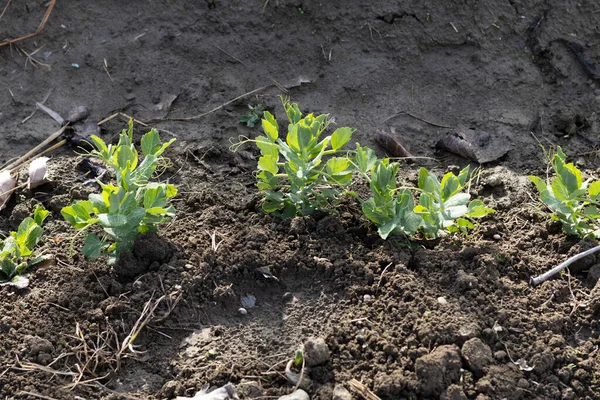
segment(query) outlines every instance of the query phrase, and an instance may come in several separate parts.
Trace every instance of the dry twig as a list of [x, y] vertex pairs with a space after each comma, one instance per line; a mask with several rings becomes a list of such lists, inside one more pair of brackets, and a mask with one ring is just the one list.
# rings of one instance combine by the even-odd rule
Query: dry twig
[[[45, 14], [36, 32], [31, 34], [26, 35], [13, 39], [8, 39], [3, 42], [0, 42], [0, 47], [17, 43], [39, 35], [42, 31], [55, 5], [56, 0], [51, 0], [49, 4]], [[10, 0], [0, 16], [0, 18], [3, 16], [10, 3]]]
[[381, 400], [380, 398], [367, 388], [367, 387], [357, 380], [353, 378], [348, 383], [348, 384], [352, 390], [356, 392], [360, 395], [367, 400]]

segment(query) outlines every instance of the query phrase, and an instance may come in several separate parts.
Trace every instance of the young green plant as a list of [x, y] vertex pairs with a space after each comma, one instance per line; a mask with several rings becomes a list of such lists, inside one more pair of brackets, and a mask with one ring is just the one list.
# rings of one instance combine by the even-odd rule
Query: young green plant
[[92, 233], [87, 234], [84, 245], [81, 252], [92, 259], [105, 254], [109, 257], [109, 262], [114, 262], [122, 251], [128, 251], [132, 249], [134, 241], [140, 233], [156, 232], [160, 224], [170, 221], [175, 214], [174, 206], [168, 204], [170, 199], [178, 193], [172, 184], [149, 182], [157, 170], [165, 168], [166, 160], [162, 155], [166, 149], [175, 139], [162, 144], [157, 130], [153, 129], [141, 138], [141, 147], [143, 160], [139, 163], [139, 155], [133, 143], [133, 124], [130, 120], [128, 129], [121, 132], [117, 145], [107, 144], [97, 136], [90, 137], [95, 148], [88, 154], [102, 160], [116, 172], [116, 185], [98, 182], [102, 190], [101, 194], [90, 194], [87, 200], [80, 200], [62, 209], [61, 213], [67, 222], [79, 230], [78, 234], [86, 233], [91, 227], [99, 225], [104, 232], [100, 237]]
[[240, 123], [245, 123], [249, 128], [254, 128], [255, 124], [262, 118], [263, 114], [263, 107], [259, 104], [255, 106], [248, 104], [249, 112], [246, 114], [240, 117]]
[[[438, 238], [442, 232], [466, 232], [468, 228], [476, 227], [470, 219], [484, 216], [495, 211], [486, 207], [481, 200], [470, 200], [470, 195], [464, 192], [469, 174], [469, 167], [463, 169], [458, 176], [452, 173], [445, 174], [441, 182], [425, 168], [420, 169], [417, 188], [399, 187], [397, 181], [400, 166], [399, 162], [392, 162], [388, 158], [378, 159], [372, 149], [357, 144], [353, 163], [356, 169], [369, 183], [371, 197], [362, 203], [362, 210], [366, 217], [378, 226], [378, 232], [384, 240], [391, 235], [412, 236], [419, 232], [426, 238]], [[415, 203], [413, 192], [419, 193], [419, 202]]]
[[343, 127], [335, 130], [330, 136], [321, 137], [331, 122], [327, 114], [315, 115], [309, 114], [304, 117], [297, 104], [283, 100], [283, 104], [289, 123], [284, 141], [280, 137], [280, 128], [274, 116], [266, 110], [263, 115], [262, 126], [265, 135], [252, 140], [245, 140], [234, 145], [231, 150], [235, 151], [243, 144], [250, 141], [255, 142], [261, 153], [258, 163], [257, 186], [263, 193], [265, 197], [262, 207], [267, 212], [286, 218], [291, 218], [297, 215], [308, 215], [316, 210], [335, 211], [333, 206], [345, 192], [343, 188], [352, 182], [352, 164], [346, 156], [338, 157], [334, 154], [347, 152], [341, 149], [351, 138], [354, 128]]
[[536, 176], [529, 176], [530, 180], [536, 185], [542, 202], [553, 212], [552, 219], [561, 222], [564, 231], [570, 235], [574, 235], [584, 238], [600, 238], [600, 225], [598, 221], [600, 214], [598, 207], [600, 203], [600, 181], [583, 180], [581, 171], [572, 163], [566, 163], [567, 156], [559, 146], [556, 152], [552, 157], [551, 165], [555, 175], [549, 183]]
[[23, 288], [27, 286], [29, 281], [25, 275], [28, 269], [46, 259], [46, 257], [39, 255], [34, 257], [34, 248], [40, 240], [43, 234], [42, 224], [50, 212], [37, 205], [32, 217], [25, 218], [19, 225], [17, 231], [10, 232], [10, 235], [3, 240], [0, 253], [0, 284], [7, 284]]

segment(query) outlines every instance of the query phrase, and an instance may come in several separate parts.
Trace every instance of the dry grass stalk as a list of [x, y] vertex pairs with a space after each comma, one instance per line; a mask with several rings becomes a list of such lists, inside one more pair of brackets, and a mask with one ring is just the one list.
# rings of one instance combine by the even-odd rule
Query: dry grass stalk
[[380, 398], [367, 388], [367, 387], [357, 380], [353, 378], [348, 383], [351, 389], [367, 400], [381, 400]]
[[[0, 47], [17, 43], [39, 35], [42, 31], [55, 5], [56, 0], [52, 0], [49, 4], [45, 14], [36, 32], [34, 33], [23, 36], [13, 39], [8, 39], [0, 43]], [[0, 17], [1, 18], [4, 14], [10, 3], [10, 0], [5, 7]]]

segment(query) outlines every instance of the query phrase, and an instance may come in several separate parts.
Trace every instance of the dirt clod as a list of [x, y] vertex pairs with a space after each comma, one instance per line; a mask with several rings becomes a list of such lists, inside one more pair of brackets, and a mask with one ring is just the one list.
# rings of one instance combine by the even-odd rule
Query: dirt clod
[[304, 344], [304, 351], [303, 355], [307, 366], [311, 367], [321, 365], [329, 361], [330, 357], [329, 349], [324, 339], [322, 338], [309, 338]]
[[472, 338], [464, 343], [461, 349], [462, 355], [466, 362], [468, 367], [476, 377], [481, 377], [483, 374], [486, 367], [493, 362], [493, 359], [491, 349], [484, 342], [477, 338]]
[[455, 383], [459, 379], [461, 364], [461, 360], [457, 345], [453, 345], [444, 345], [437, 348], [431, 353], [417, 359], [415, 363], [415, 371], [421, 383], [421, 387], [425, 396], [439, 396], [451, 383]]

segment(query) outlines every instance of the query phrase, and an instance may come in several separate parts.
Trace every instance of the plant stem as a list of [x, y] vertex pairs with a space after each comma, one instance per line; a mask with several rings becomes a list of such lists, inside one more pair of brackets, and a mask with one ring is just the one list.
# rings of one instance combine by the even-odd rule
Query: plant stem
[[531, 279], [531, 282], [534, 286], [544, 282], [564, 269], [571, 264], [578, 260], [596, 252], [600, 250], [600, 245], [593, 248], [588, 250], [587, 250], [568, 259], [562, 263], [548, 271], [538, 276]]

